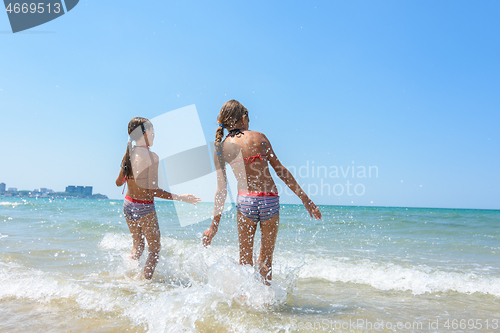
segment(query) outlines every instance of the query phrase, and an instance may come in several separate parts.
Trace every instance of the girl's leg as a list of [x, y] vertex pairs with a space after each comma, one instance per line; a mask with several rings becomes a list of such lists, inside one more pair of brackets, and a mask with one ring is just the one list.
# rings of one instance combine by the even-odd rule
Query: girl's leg
[[144, 236], [139, 222], [126, 219], [127, 223], [127, 224], [132, 235], [133, 243], [133, 247], [131, 253], [131, 258], [135, 260], [138, 260], [142, 254], [144, 249], [145, 244], [144, 240]]
[[242, 214], [238, 210], [237, 215], [237, 221], [238, 231], [239, 245], [240, 259], [239, 263], [242, 265], [246, 265], [248, 264], [253, 266], [253, 249], [255, 232], [256, 232], [257, 223], [247, 218]]
[[258, 259], [259, 263], [258, 267], [261, 275], [268, 286], [270, 282], [267, 282], [272, 280], [272, 266], [273, 256], [279, 225], [279, 212], [269, 220], [260, 223], [261, 231], [261, 245], [260, 254]]
[[151, 279], [153, 275], [156, 266], [158, 262], [160, 249], [161, 249], [160, 240], [160, 231], [157, 218], [156, 212], [152, 212], [140, 220], [139, 221], [141, 224], [142, 230], [147, 241], [148, 245], [149, 254], [145, 265], [144, 272], [144, 277], [147, 279]]

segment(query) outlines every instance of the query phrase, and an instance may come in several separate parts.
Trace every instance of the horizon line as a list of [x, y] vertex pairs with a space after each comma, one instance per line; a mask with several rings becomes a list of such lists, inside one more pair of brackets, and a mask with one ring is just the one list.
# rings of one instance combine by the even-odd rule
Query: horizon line
[[[345, 204], [347, 205], [329, 204], [317, 204], [317, 206], [322, 206], [345, 207], [349, 207], [372, 208], [396, 208], [427, 209], [437, 209], [460, 210], [481, 210], [496, 211], [500, 211], [500, 208], [468, 208], [446, 207], [428, 207], [410, 206], [404, 207], [406, 206], [377, 206], [355, 205], [351, 205]], [[110, 198], [106, 199], [85, 199], [88, 200], [103, 200], [118, 201], [122, 201], [125, 199], [113, 199]], [[169, 203], [170, 201], [173, 205], [173, 200], [159, 199], [154, 200], [160, 202], [165, 202]], [[282, 205], [297, 205], [302, 206], [302, 204], [279, 203]], [[4, 197], [6, 198], [26, 198], [30, 199], [35, 197]], [[199, 203], [206, 203], [213, 204], [213, 202], [203, 201]], [[75, 197], [69, 199], [83, 199], [81, 198]], [[39, 197], [42, 199], [51, 199], [49, 198]], [[5, 198], [0, 195], [0, 199]]]

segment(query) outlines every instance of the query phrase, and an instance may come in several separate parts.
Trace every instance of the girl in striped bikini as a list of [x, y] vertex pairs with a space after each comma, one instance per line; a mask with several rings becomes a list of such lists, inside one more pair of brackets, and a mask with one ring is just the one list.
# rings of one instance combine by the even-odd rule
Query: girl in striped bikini
[[[131, 254], [132, 259], [138, 260], [142, 254], [145, 246], [145, 238], [148, 244], [149, 253], [144, 270], [145, 279], [151, 279], [158, 261], [158, 257], [160, 249], [160, 232], [154, 204], [154, 197], [158, 197], [163, 199], [183, 201], [192, 204], [199, 203], [200, 199], [191, 194], [175, 195], [158, 188], [158, 169], [159, 159], [156, 153], [150, 152], [149, 147], [153, 145], [154, 137], [154, 130], [150, 121], [146, 118], [136, 117], [131, 120], [128, 125], [129, 140], [127, 146], [127, 150], [123, 158], [119, 174], [115, 185], [120, 186], [126, 183], [128, 187], [123, 207], [126, 220], [133, 239], [133, 248]], [[136, 142], [132, 148], [132, 141]]]
[[[249, 130], [249, 123], [248, 110], [236, 100], [230, 100], [223, 105], [218, 117], [219, 126], [216, 132], [216, 152], [214, 159], [217, 169], [217, 189], [214, 202], [214, 216], [211, 226], [203, 233], [203, 242], [205, 246], [210, 245], [212, 239], [217, 232], [227, 194], [227, 184], [225, 163], [229, 163], [234, 173], [238, 183], [237, 210], [237, 221], [239, 241], [240, 265], [253, 265], [253, 246], [257, 225], [260, 221], [261, 235], [261, 247], [257, 265], [258, 270], [267, 285], [272, 278], [272, 263], [279, 222], [279, 198], [276, 186], [269, 171], [269, 164], [273, 168], [280, 179], [300, 198], [312, 218], [321, 219], [321, 214], [318, 208], [301, 188], [292, 175], [281, 163], [276, 156], [268, 139], [264, 134]], [[228, 136], [223, 140], [224, 129], [228, 130]]]

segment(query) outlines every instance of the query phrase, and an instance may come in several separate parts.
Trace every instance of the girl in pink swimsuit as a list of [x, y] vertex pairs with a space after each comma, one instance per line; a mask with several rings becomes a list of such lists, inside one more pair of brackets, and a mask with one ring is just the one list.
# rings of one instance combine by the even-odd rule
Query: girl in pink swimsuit
[[[149, 151], [149, 147], [153, 145], [154, 137], [154, 130], [150, 121], [146, 118], [136, 117], [131, 120], [128, 125], [129, 140], [126, 152], [123, 158], [119, 174], [116, 180], [116, 185], [121, 186], [126, 183], [128, 187], [123, 208], [126, 221], [133, 238], [133, 248], [131, 254], [132, 259], [138, 260], [142, 254], [145, 246], [145, 238], [148, 244], [149, 253], [144, 270], [145, 279], [151, 279], [158, 261], [158, 256], [160, 249], [160, 232], [154, 204], [154, 197], [172, 200], [178, 200], [193, 204], [200, 203], [200, 199], [191, 194], [175, 195], [158, 188], [158, 169], [159, 157], [154, 153]], [[132, 148], [132, 140], [136, 143]]]
[[[301, 188], [292, 175], [281, 163], [276, 156], [270, 143], [266, 136], [259, 132], [249, 130], [249, 123], [248, 110], [236, 100], [230, 100], [223, 105], [218, 117], [219, 126], [216, 132], [216, 152], [214, 159], [217, 170], [217, 189], [214, 202], [214, 216], [211, 226], [203, 233], [203, 242], [205, 246], [210, 245], [213, 238], [217, 232], [227, 194], [227, 184], [225, 164], [229, 163], [234, 173], [238, 183], [237, 210], [237, 220], [239, 243], [240, 265], [253, 265], [253, 253], [254, 237], [259, 222], [261, 230], [261, 247], [257, 265], [258, 270], [267, 285], [272, 278], [272, 263], [279, 222], [279, 198], [276, 187], [269, 170], [269, 165], [275, 170], [277, 174], [296, 195], [300, 198], [312, 218], [321, 219], [321, 214], [318, 208]], [[228, 130], [228, 134], [223, 141], [224, 129]]]

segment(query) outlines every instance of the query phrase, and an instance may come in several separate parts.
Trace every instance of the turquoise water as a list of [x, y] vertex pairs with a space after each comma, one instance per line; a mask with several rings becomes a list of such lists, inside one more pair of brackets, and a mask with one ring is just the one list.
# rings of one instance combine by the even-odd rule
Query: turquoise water
[[[500, 211], [476, 210], [321, 206], [323, 221], [311, 220], [302, 205], [281, 205], [280, 228], [275, 252], [273, 285], [268, 288], [259, 282], [252, 268], [237, 265], [238, 249], [234, 210], [228, 207], [213, 245], [205, 250], [200, 244], [200, 236], [209, 224], [204, 222], [183, 228], [179, 226], [173, 204], [166, 201], [156, 202], [162, 236], [161, 258], [152, 282], [139, 279], [145, 257], [138, 265], [129, 259], [131, 240], [122, 212], [122, 202], [113, 200], [65, 200], [2, 198], [0, 202], [0, 296], [0, 331], [13, 332], [40, 331], [65, 332], [69, 331], [122, 332], [305, 332], [311, 331], [360, 332], [407, 332], [424, 331], [441, 332], [500, 331]], [[193, 213], [200, 219], [210, 216], [212, 208], [210, 204], [200, 204]]]

